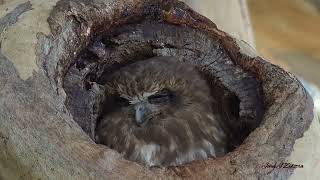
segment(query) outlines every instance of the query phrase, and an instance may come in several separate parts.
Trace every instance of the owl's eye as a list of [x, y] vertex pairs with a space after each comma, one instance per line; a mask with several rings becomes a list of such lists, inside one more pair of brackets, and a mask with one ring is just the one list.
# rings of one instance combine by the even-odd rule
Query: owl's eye
[[125, 107], [130, 105], [130, 102], [126, 99], [122, 97], [116, 97], [115, 99], [117, 104], [122, 107]]
[[174, 94], [170, 91], [166, 89], [165, 89], [161, 91], [160, 91], [157, 93], [148, 97], [148, 99], [149, 103], [154, 104], [156, 104], [168, 102], [172, 99], [173, 95]]

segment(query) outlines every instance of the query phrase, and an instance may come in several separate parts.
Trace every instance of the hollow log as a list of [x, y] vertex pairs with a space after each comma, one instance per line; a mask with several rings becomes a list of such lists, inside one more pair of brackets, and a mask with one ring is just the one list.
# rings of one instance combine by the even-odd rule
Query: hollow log
[[[214, 23], [195, 12], [183, 3], [178, 1], [156, 0], [111, 1], [107, 0], [59, 0], [48, 16], [42, 18], [43, 22], [19, 22], [19, 17], [51, 9], [40, 3], [23, 3], [8, 11], [0, 20], [0, 36], [1, 40], [0, 65], [0, 178], [7, 179], [179, 179], [183, 178], [196, 179], [265, 179], [288, 178], [295, 169], [290, 168], [279, 171], [265, 167], [268, 162], [285, 162], [293, 150], [294, 143], [308, 128], [313, 118], [313, 106], [311, 98], [298, 80], [291, 74], [259, 57], [245, 42], [237, 40], [217, 28]], [[148, 168], [126, 160], [117, 152], [105, 146], [95, 143], [95, 126], [101, 110], [103, 97], [101, 86], [109, 74], [126, 65], [152, 56], [176, 56], [178, 61], [194, 64], [212, 87], [212, 95], [222, 106], [214, 108], [215, 113], [225, 117], [228, 130], [232, 131], [230, 152], [222, 157], [200, 161], [195, 161], [185, 165], [176, 167], [158, 167]], [[20, 37], [28, 40], [29, 31], [28, 26], [38, 26], [39, 30], [33, 52], [25, 51], [24, 46], [15, 44]], [[16, 37], [9, 41], [6, 37]]]

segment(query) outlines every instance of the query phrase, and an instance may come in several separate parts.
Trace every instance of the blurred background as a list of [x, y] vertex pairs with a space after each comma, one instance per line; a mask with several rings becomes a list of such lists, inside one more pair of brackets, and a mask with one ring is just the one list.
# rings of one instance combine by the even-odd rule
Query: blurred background
[[[315, 106], [320, 109], [320, 18], [320, 0], [183, 0], [195, 10], [213, 21], [221, 29], [235, 37], [243, 40], [249, 43], [252, 47], [256, 49], [260, 56], [274, 64], [278, 65], [287, 70], [297, 75], [314, 98]], [[320, 110], [318, 112], [320, 116]]]
[[294, 147], [295, 150], [290, 159], [293, 162], [300, 162], [306, 167], [295, 171], [291, 179], [308, 179], [313, 180], [320, 179], [320, 125], [319, 121], [320, 113], [320, 24], [320, 0], [247, 0], [248, 12], [252, 26], [254, 39], [254, 45], [257, 51], [266, 59], [297, 75], [313, 98], [315, 107], [315, 118], [311, 125], [309, 130], [305, 133], [304, 137], [297, 141]]
[[183, 0], [196, 11], [212, 20], [219, 28], [237, 38], [247, 42], [265, 59], [295, 74], [304, 85], [313, 98], [315, 107], [315, 117], [309, 129], [305, 132], [303, 137], [297, 140], [294, 146], [294, 150], [287, 162], [304, 165], [304, 168], [296, 169], [289, 180], [299, 180], [303, 179], [314, 180], [320, 180], [320, 122], [318, 116], [320, 116], [320, 18], [320, 0]]
[[320, 86], [320, 0], [248, 0], [249, 11], [254, 32], [255, 42], [256, 48], [265, 58], [302, 77], [306, 80]]
[[[297, 75], [305, 85], [314, 99], [315, 106], [320, 109], [320, 25], [320, 0], [248, 0], [247, 3], [250, 18], [252, 26], [255, 45], [254, 45], [258, 52], [266, 59]], [[317, 115], [320, 115], [319, 110]]]

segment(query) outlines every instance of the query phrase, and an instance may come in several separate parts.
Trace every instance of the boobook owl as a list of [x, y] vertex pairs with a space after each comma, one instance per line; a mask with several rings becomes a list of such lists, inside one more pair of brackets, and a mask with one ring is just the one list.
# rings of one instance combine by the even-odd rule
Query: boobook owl
[[195, 160], [199, 160], [223, 155], [225, 152], [226, 137], [220, 122], [212, 112], [212, 101], [209, 88], [198, 72], [192, 65], [179, 62], [173, 57], [155, 57], [125, 66], [110, 76], [105, 85], [107, 98], [106, 102], [107, 110], [101, 119], [97, 126], [97, 141], [112, 148], [123, 154], [126, 159], [148, 166], [163, 166], [180, 165]]

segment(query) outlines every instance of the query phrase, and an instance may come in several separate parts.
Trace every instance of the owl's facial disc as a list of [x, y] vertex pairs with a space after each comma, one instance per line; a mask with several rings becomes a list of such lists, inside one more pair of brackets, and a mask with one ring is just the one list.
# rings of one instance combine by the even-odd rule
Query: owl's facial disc
[[143, 95], [141, 96], [130, 97], [122, 95], [124, 97], [128, 98], [128, 102], [133, 109], [134, 111], [134, 120], [136, 124], [140, 127], [144, 127], [149, 121], [160, 114], [161, 114], [161, 111], [166, 111], [165, 109], [169, 107], [174, 98], [174, 93], [166, 89], [164, 89], [159, 91], [150, 93], [150, 92], [146, 93], [146, 92], [141, 94]]
[[125, 155], [126, 159], [145, 164], [149, 166], [160, 165], [158, 166], [178, 165], [198, 159], [204, 159], [210, 156], [215, 156], [224, 150], [224, 134], [220, 125], [219, 117], [216, 117], [211, 110], [212, 100], [209, 87], [206, 82], [192, 65], [180, 63], [175, 59], [167, 59], [168, 57], [158, 59], [139, 61], [135, 63], [127, 65], [109, 77], [106, 82], [106, 111], [101, 120], [97, 126], [97, 134], [101, 143], [110, 147]]

